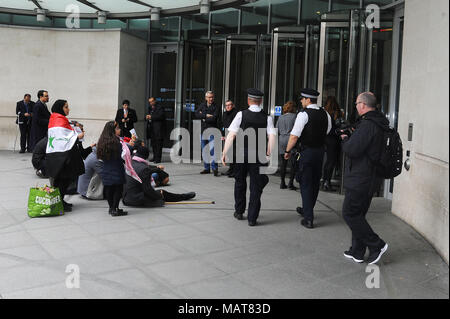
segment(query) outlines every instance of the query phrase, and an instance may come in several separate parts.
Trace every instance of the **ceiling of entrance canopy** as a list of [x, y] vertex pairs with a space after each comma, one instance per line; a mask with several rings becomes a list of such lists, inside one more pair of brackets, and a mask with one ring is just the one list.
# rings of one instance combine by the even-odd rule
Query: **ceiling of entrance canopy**
[[[67, 7], [71, 5], [75, 5], [79, 7], [81, 13], [94, 13], [98, 11], [104, 11], [117, 14], [124, 13], [130, 13], [147, 12], [153, 7], [157, 7], [162, 10], [181, 9], [199, 5], [200, 0], [0, 0], [0, 8], [16, 9], [21, 10], [26, 10], [45, 9], [51, 12], [66, 12]], [[233, 1], [210, 0], [211, 4], [223, 2], [233, 3]]]

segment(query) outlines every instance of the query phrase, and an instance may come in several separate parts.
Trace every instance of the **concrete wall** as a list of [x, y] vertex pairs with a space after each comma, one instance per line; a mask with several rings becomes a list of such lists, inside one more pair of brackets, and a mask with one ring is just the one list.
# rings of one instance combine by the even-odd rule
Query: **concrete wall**
[[[35, 102], [38, 89], [45, 89], [49, 91], [50, 100], [48, 104], [49, 111], [54, 102], [60, 98], [68, 100], [71, 111], [69, 118], [79, 121], [85, 125], [86, 137], [86, 144], [96, 142], [106, 122], [114, 118], [123, 96], [127, 95], [130, 100], [142, 101], [145, 97], [145, 41], [133, 37], [118, 30], [64, 30], [0, 26], [0, 86], [2, 94], [0, 98], [0, 149], [13, 149], [18, 128], [15, 124], [15, 103], [23, 98], [24, 93], [30, 93]], [[129, 72], [130, 67], [134, 67], [132, 77]], [[15, 149], [20, 148], [19, 138]], [[130, 53], [135, 53], [133, 62]]]
[[120, 46], [119, 92], [118, 96], [119, 104], [125, 99], [129, 100], [131, 104], [130, 107], [136, 110], [138, 119], [138, 123], [135, 127], [139, 138], [145, 138], [144, 125], [145, 110], [147, 105], [146, 96], [146, 62], [147, 56], [146, 49], [147, 43], [144, 41], [131, 35], [125, 33], [121, 33]]
[[[405, 4], [404, 37], [399, 117], [399, 131], [404, 141], [404, 150], [411, 150], [411, 170], [405, 172], [396, 179], [393, 197], [393, 212], [416, 229], [429, 240], [448, 263], [449, 259], [449, 102], [448, 98], [449, 86], [449, 2], [445, 0], [424, 1], [420, 0], [406, 0]], [[407, 141], [409, 123], [414, 123], [414, 132], [412, 142]]]

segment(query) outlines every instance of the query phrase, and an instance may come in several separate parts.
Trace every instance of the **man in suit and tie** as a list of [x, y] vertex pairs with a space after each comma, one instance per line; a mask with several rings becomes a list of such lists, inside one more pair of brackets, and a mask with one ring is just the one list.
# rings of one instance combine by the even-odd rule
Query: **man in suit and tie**
[[132, 136], [133, 135], [129, 132], [134, 129], [134, 125], [137, 121], [137, 117], [136, 112], [135, 110], [130, 108], [130, 101], [125, 99], [122, 103], [122, 108], [117, 110], [115, 120], [118, 124], [121, 130], [120, 136], [123, 137], [127, 137], [131, 138]]
[[30, 143], [30, 138], [32, 119], [31, 115], [33, 110], [34, 102], [31, 101], [31, 94], [25, 94], [23, 100], [17, 102], [16, 107], [17, 123], [19, 126], [21, 135], [20, 142], [21, 148], [20, 153], [25, 153], [25, 151], [31, 152]]
[[46, 104], [49, 100], [49, 96], [48, 91], [44, 90], [40, 90], [38, 93], [38, 101], [34, 104], [32, 112], [32, 120], [30, 142], [30, 150], [32, 151], [37, 143], [43, 138], [47, 136], [49, 120], [51, 115]]

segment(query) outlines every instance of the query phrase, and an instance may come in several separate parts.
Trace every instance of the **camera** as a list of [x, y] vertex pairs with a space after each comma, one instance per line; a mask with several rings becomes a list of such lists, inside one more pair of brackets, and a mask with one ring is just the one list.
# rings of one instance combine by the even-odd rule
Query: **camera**
[[351, 125], [345, 125], [335, 130], [335, 134], [339, 137], [343, 135], [347, 135], [349, 137], [353, 134], [354, 130], [354, 127]]

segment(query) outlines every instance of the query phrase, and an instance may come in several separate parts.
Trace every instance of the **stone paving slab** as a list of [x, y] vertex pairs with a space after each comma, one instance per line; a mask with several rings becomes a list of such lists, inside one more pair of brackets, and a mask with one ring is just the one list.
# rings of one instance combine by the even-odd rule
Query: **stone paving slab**
[[[202, 165], [177, 165], [165, 162], [166, 170], [170, 173], [171, 185], [165, 188], [172, 192], [196, 191], [198, 200], [214, 200], [216, 205], [177, 205], [148, 209], [128, 208], [129, 216], [113, 218], [107, 214], [107, 201], [86, 201], [75, 195], [67, 198], [74, 206], [73, 211], [61, 217], [29, 219], [26, 212], [29, 187], [48, 184], [48, 180], [37, 178], [31, 164], [31, 155], [0, 150], [0, 298], [154, 298], [333, 298], [344, 299], [377, 298], [449, 298], [449, 268], [428, 242], [408, 225], [390, 213], [391, 202], [381, 198], [374, 199], [367, 218], [373, 227], [391, 246], [380, 262], [380, 288], [368, 289], [365, 283], [368, 275], [365, 264], [356, 264], [344, 258], [342, 252], [348, 248], [351, 234], [341, 216], [343, 197], [333, 193], [320, 193], [315, 212], [315, 230], [307, 230], [299, 225], [300, 219], [294, 208], [302, 204], [299, 191], [279, 190], [279, 177], [272, 176], [262, 196], [262, 207], [258, 227], [249, 228], [246, 222], [233, 219], [233, 180], [225, 176], [199, 175]], [[70, 264], [78, 265], [80, 270], [80, 289], [66, 288], [66, 267]]]

